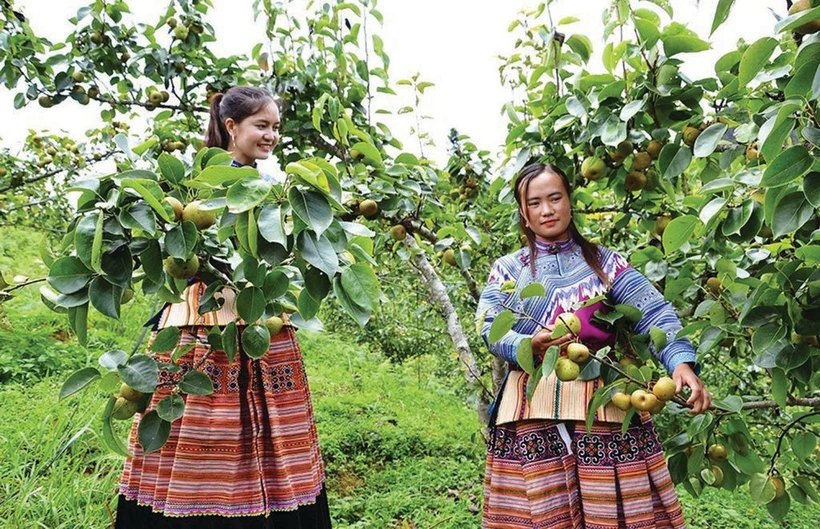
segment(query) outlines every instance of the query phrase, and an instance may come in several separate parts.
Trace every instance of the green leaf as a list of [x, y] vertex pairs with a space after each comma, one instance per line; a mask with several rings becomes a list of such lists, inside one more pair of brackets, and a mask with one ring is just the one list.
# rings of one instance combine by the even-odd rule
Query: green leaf
[[187, 221], [176, 225], [169, 229], [165, 236], [165, 248], [169, 255], [177, 259], [184, 260], [188, 260], [193, 256], [199, 236], [196, 226], [192, 221]]
[[693, 31], [687, 29], [681, 24], [672, 22], [664, 31], [661, 36], [661, 41], [663, 42], [664, 52], [667, 57], [671, 57], [679, 53], [694, 53], [710, 49], [710, 44], [700, 39]]
[[622, 314], [630, 321], [634, 323], [640, 322], [643, 317], [643, 314], [641, 310], [631, 305], [627, 304], [617, 304], [614, 306], [614, 310]]
[[232, 321], [226, 325], [223, 331], [221, 340], [223, 349], [230, 363], [232, 363], [238, 350], [238, 331], [236, 323]]
[[255, 177], [242, 179], [235, 183], [228, 189], [226, 197], [228, 211], [232, 213], [241, 213], [251, 209], [265, 200], [270, 193], [271, 189], [271, 184], [257, 176]]
[[537, 282], [533, 282], [528, 285], [521, 291], [520, 296], [521, 299], [526, 299], [532, 297], [542, 297], [546, 295], [545, 288], [543, 284]]
[[368, 310], [359, 306], [352, 301], [344, 289], [340, 277], [334, 277], [332, 282], [334, 294], [337, 300], [345, 312], [351, 316], [360, 326], [364, 326], [369, 320], [371, 312]]
[[305, 287], [299, 294], [297, 302], [297, 308], [300, 315], [306, 320], [313, 319], [320, 308], [320, 300], [314, 299], [310, 292]]
[[309, 263], [322, 271], [329, 277], [334, 277], [338, 269], [338, 257], [335, 250], [327, 237], [324, 233], [317, 237], [312, 231], [304, 231], [300, 233], [297, 246], [301, 252], [303, 258]]
[[526, 398], [528, 403], [530, 403], [539, 384], [542, 379], [542, 369], [543, 365], [539, 365], [538, 367], [534, 369], [534, 372], [530, 374], [527, 384], [526, 391]]
[[74, 232], [74, 243], [77, 256], [87, 268], [92, 269], [92, 250], [95, 238], [96, 229], [100, 215], [99, 213], [83, 216], [78, 222]]
[[719, 0], [711, 28], [710, 32], [710, 36], [727, 20], [735, 0]]
[[814, 208], [806, 199], [802, 191], [794, 191], [783, 196], [777, 203], [773, 216], [771, 228], [775, 238], [795, 231], [811, 219], [814, 213]]
[[811, 432], [799, 432], [794, 437], [792, 441], [792, 452], [801, 460], [807, 460], [812, 455], [817, 443], [817, 436]]
[[358, 142], [352, 146], [350, 151], [352, 156], [355, 158], [354, 154], [361, 155], [364, 161], [376, 167], [381, 168], [384, 166], [379, 152], [372, 144], [365, 142]]
[[664, 330], [654, 325], [650, 327], [649, 334], [654, 346], [656, 352], [660, 352], [667, 344], [667, 336]]
[[739, 88], [744, 88], [763, 68], [768, 62], [771, 55], [778, 45], [778, 41], [771, 37], [765, 37], [760, 39], [747, 48], [741, 59], [738, 76]]
[[87, 347], [87, 335], [88, 303], [87, 303], [80, 306], [68, 308], [68, 315], [70, 327], [75, 333], [77, 335], [78, 341], [83, 347]]
[[803, 25], [819, 18], [820, 18], [820, 6], [816, 6], [816, 7], [796, 13], [780, 20], [778, 22], [775, 26], [775, 32], [779, 33], [787, 31], [791, 31]]
[[207, 167], [203, 170], [193, 179], [185, 182], [186, 186], [194, 188], [220, 188], [231, 184], [240, 180], [247, 179], [260, 178], [257, 169], [248, 166], [242, 167], [235, 167], [227, 166], [213, 165]]
[[770, 515], [778, 522], [782, 522], [788, 513], [790, 506], [790, 498], [788, 494], [785, 494], [779, 498], [777, 498], [766, 504], [766, 508]]
[[802, 476], [795, 476], [794, 479], [795, 484], [810, 498], [815, 502], [820, 503], [820, 494], [817, 493], [808, 477]]
[[256, 359], [262, 358], [269, 349], [270, 345], [270, 334], [268, 330], [264, 325], [258, 324], [254, 324], [248, 326], [242, 333], [241, 339], [244, 352], [250, 357]]
[[663, 147], [658, 160], [658, 167], [661, 174], [662, 178], [667, 179], [673, 178], [683, 173], [689, 166], [692, 160], [692, 153], [688, 147], [669, 143]]
[[324, 195], [316, 192], [310, 191], [304, 193], [296, 187], [291, 187], [288, 194], [289, 200], [295, 214], [307, 224], [317, 235], [321, 235], [330, 225], [333, 219], [333, 213], [330, 205]]
[[498, 314], [492, 322], [488, 340], [490, 344], [494, 344], [500, 340], [510, 331], [517, 320], [517, 318], [510, 310], [504, 310]]
[[145, 230], [149, 236], [154, 236], [157, 228], [156, 217], [149, 205], [143, 201], [139, 201], [124, 208], [119, 214], [119, 220], [123, 227], [133, 230]]
[[771, 482], [768, 475], [761, 473], [756, 473], [751, 477], [750, 486], [750, 490], [751, 496], [754, 502], [759, 505], [768, 503], [774, 499], [775, 495], [775, 490], [774, 486]]
[[145, 393], [151, 393], [156, 389], [158, 378], [158, 367], [156, 361], [152, 358], [143, 354], [136, 354], [131, 356], [125, 365], [117, 367], [118, 372], [123, 381], [130, 386], [138, 391]]
[[47, 281], [54, 289], [63, 294], [70, 294], [78, 291], [84, 288], [91, 280], [92, 272], [83, 263], [79, 258], [70, 256], [57, 259], [52, 266], [47, 277]]
[[593, 50], [591, 41], [588, 37], [578, 34], [574, 34], [568, 38], [564, 43], [579, 55], [584, 63], [588, 62]]
[[274, 205], [267, 205], [262, 207], [257, 221], [258, 230], [261, 236], [269, 242], [279, 244], [282, 246], [287, 246], [287, 236], [285, 232], [282, 220], [280, 206]]
[[694, 156], [698, 158], [708, 157], [714, 152], [718, 144], [728, 130], [728, 126], [722, 123], [718, 122], [706, 128], [697, 138], [694, 145]]
[[810, 204], [816, 208], [820, 207], [820, 172], [811, 172], [803, 179], [803, 192]]
[[768, 187], [776, 187], [784, 185], [804, 175], [811, 169], [813, 162], [813, 158], [807, 149], [802, 145], [795, 145], [780, 153], [768, 166], [763, 175], [761, 182], [761, 186]]
[[101, 439], [104, 445], [111, 451], [123, 457], [134, 457], [129, 451], [126, 444], [114, 433], [111, 421], [112, 419], [111, 415], [114, 407], [117, 401], [117, 397], [110, 396], [102, 415], [102, 434]]
[[166, 327], [158, 332], [151, 346], [151, 351], [155, 353], [162, 353], [170, 351], [175, 348], [179, 341], [180, 333], [180, 328], [171, 326], [173, 327]]
[[516, 360], [520, 367], [528, 374], [533, 375], [535, 371], [535, 367], [534, 356], [532, 350], [532, 338], [524, 338], [519, 344], [516, 353]]
[[179, 387], [182, 392], [193, 395], [208, 395], [214, 392], [213, 382], [210, 377], [204, 372], [196, 370], [191, 370], [185, 374], [180, 382]]
[[171, 427], [171, 423], [159, 417], [157, 410], [152, 410], [143, 416], [140, 422], [138, 430], [138, 440], [143, 449], [146, 454], [154, 452], [160, 449], [167, 441], [170, 435]]
[[545, 352], [543, 361], [541, 365], [542, 369], [542, 374], [545, 378], [549, 376], [553, 372], [558, 359], [560, 355], [560, 348], [557, 346], [551, 346]]
[[100, 366], [110, 371], [117, 371], [118, 367], [126, 364], [128, 359], [128, 354], [121, 350], [111, 350], [103, 354], [98, 360]]
[[100, 276], [93, 279], [89, 288], [89, 299], [92, 306], [104, 315], [114, 319], [120, 319], [120, 308], [123, 291], [122, 287], [111, 284], [105, 277]]
[[[178, 360], [196, 347], [196, 343], [191, 343], [181, 346], [175, 348], [170, 357], [170, 361], [173, 363], [177, 363]], [[209, 334], [208, 337], [210, 342], [213, 335]], [[217, 348], [221, 348], [221, 340], [220, 342]], [[218, 332], [217, 337], [221, 338]]]
[[740, 413], [742, 410], [743, 401], [741, 397], [734, 395], [730, 395], [720, 399], [716, 399], [713, 401], [715, 406], [718, 408], [735, 413]]
[[379, 281], [371, 267], [364, 264], [354, 264], [342, 272], [341, 278], [341, 282], [345, 292], [355, 304], [363, 308], [373, 311], [378, 307], [380, 295]]
[[83, 389], [100, 377], [100, 373], [95, 367], [86, 367], [76, 371], [69, 376], [61, 387], [59, 394], [59, 399], [65, 398]]
[[183, 398], [179, 395], [168, 395], [160, 401], [156, 408], [158, 416], [165, 421], [172, 422], [182, 417], [184, 413], [185, 405]]
[[179, 184], [183, 179], [185, 175], [185, 168], [183, 163], [175, 157], [164, 151], [158, 158], [158, 163], [160, 171], [165, 180], [174, 184]]
[[240, 317], [248, 324], [255, 322], [261, 317], [264, 312], [266, 302], [264, 294], [261, 288], [257, 287], [245, 287], [236, 297], [236, 307]]
[[693, 234], [699, 222], [698, 218], [692, 215], [686, 215], [673, 219], [667, 226], [663, 233], [662, 240], [665, 255], [669, 255], [679, 249], [687, 243]]
[[131, 178], [124, 178], [120, 184], [125, 188], [130, 188], [137, 192], [151, 207], [159, 215], [167, 222], [172, 222], [173, 220], [160, 201], [164, 198], [165, 194], [161, 187], [155, 182], [149, 179]]

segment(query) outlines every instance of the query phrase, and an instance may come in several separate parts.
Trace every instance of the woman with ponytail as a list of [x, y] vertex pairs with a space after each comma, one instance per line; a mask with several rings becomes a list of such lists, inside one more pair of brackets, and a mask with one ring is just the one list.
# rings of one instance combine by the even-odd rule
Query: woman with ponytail
[[[575, 337], [550, 338], [559, 314], [572, 311], [582, 323], [577, 338], [593, 351], [614, 343], [614, 336], [590, 322], [594, 313], [605, 306], [599, 301], [575, 310], [582, 303], [607, 293], [613, 301], [638, 307], [644, 315], [632, 328], [636, 334], [648, 333], [652, 326], [661, 328], [667, 336], [667, 346], [653, 352], [671, 374], [678, 392], [686, 385], [692, 390], [688, 402], [695, 414], [707, 410], [712, 400], [694, 370], [695, 352], [688, 338], [676, 338], [681, 325], [672, 308], [650, 282], [614, 251], [591, 243], [582, 236], [572, 220], [570, 184], [562, 171], [554, 165], [536, 163], [526, 166], [515, 179], [515, 193], [521, 229], [526, 236], [528, 246], [495, 261], [477, 311], [481, 333], [491, 352], [507, 361], [509, 369], [493, 407], [485, 473], [483, 529], [544, 528], [598, 529], [685, 528], [684, 519], [650, 415], [646, 411], [636, 414], [625, 433], [621, 432], [626, 413], [611, 403], [599, 408], [589, 433], [585, 423], [587, 406], [602, 380], [559, 380], [555, 372], [539, 380], [531, 400], [527, 399], [528, 376], [516, 362], [518, 346], [526, 338], [531, 338], [533, 355], [539, 363], [550, 346], [559, 346], [566, 356], [565, 345]], [[490, 343], [489, 332], [495, 317], [507, 307], [523, 310], [535, 320], [520, 319], [498, 342]], [[521, 290], [535, 282], [544, 285], [546, 296], [521, 300]]]
[[[283, 328], [272, 335], [269, 349], [261, 359], [250, 359], [241, 347], [231, 362], [223, 351], [210, 352], [202, 370], [211, 377], [215, 391], [209, 395], [182, 395], [186, 404], [182, 418], [173, 422], [169, 439], [161, 449], [146, 455], [136, 440], [141, 414], [136, 414], [128, 447], [135, 457], [127, 459], [121, 483], [116, 525], [118, 529], [329, 529], [331, 525], [324, 483], [325, 476], [303, 360], [293, 328], [283, 313]], [[268, 158], [279, 139], [280, 113], [273, 96], [262, 88], [235, 87], [212, 98], [205, 145], [225, 149], [233, 155], [233, 166], [256, 166], [256, 160]], [[197, 344], [176, 362], [185, 369], [203, 360], [208, 351], [208, 331], [214, 326], [223, 326], [237, 319], [232, 290], [223, 290], [225, 302], [221, 308], [199, 315], [197, 308], [206, 286], [195, 278], [184, 291], [182, 303], [168, 304], [153, 322], [155, 333], [166, 327], [180, 328], [179, 345]], [[146, 412], [154, 409], [169, 392], [167, 387], [158, 387]], [[168, 354], [156, 354], [159, 361], [169, 362]], [[159, 378], [174, 376], [161, 368]]]

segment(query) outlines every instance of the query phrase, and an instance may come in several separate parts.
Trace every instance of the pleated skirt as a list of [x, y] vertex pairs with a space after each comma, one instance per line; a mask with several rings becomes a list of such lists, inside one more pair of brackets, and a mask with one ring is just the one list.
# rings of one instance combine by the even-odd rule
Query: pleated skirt
[[[226, 518], [244, 518], [243, 527], [264, 527], [314, 529], [330, 527], [324, 484], [325, 476], [303, 360], [293, 329], [287, 326], [272, 338], [268, 352], [261, 359], [253, 360], [240, 350], [231, 363], [223, 351], [213, 351], [199, 367], [213, 381], [214, 393], [205, 396], [185, 395], [185, 415], [173, 423], [169, 439], [160, 450], [146, 455], [137, 441], [141, 414], [135, 415], [128, 446], [135, 457], [126, 460], [120, 487], [117, 527], [230, 527]], [[177, 362], [182, 371], [175, 373], [160, 369], [158, 388], [147, 411], [154, 409], [170, 392], [167, 382], [176, 381], [204, 358], [209, 348], [206, 327], [182, 327], [179, 345], [197, 344]], [[157, 360], [168, 362], [168, 354], [158, 354]], [[207, 525], [206, 520], [215, 520], [216, 525]], [[278, 519], [283, 523], [269, 524]]]
[[662, 448], [650, 417], [646, 413], [623, 434], [619, 423], [596, 422], [588, 434], [583, 422], [543, 420], [530, 420], [502, 424], [491, 427], [484, 486], [484, 506], [482, 528], [487, 529], [604, 529], [686, 528], [683, 513], [667, 468]]

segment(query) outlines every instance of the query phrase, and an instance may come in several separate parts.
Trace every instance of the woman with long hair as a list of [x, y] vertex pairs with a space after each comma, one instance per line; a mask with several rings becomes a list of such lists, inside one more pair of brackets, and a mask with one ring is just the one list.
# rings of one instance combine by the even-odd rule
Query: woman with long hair
[[[200, 368], [213, 380], [214, 392], [208, 395], [185, 395], [185, 410], [182, 418], [172, 423], [170, 438], [160, 450], [146, 455], [136, 440], [141, 415], [135, 417], [129, 445], [134, 456], [126, 461], [121, 483], [117, 519], [117, 528], [179, 529], [184, 528], [325, 529], [331, 526], [324, 484], [325, 477], [302, 355], [294, 331], [283, 314], [284, 328], [272, 337], [268, 351], [259, 360], [251, 359], [240, 347], [232, 362], [223, 351], [212, 351]], [[279, 139], [280, 114], [272, 94], [261, 88], [235, 87], [212, 98], [206, 145], [225, 149], [233, 155], [233, 166], [256, 165], [257, 160], [268, 158]], [[223, 326], [237, 319], [232, 291], [224, 289], [225, 304], [219, 309], [200, 315], [197, 310], [206, 285], [193, 277], [183, 294], [183, 303], [167, 304], [155, 320], [155, 332], [171, 326], [180, 328], [179, 345], [195, 343], [195, 347], [176, 362], [185, 371], [202, 360], [208, 352], [207, 332], [214, 326]], [[154, 408], [169, 392], [168, 387], [159, 386], [146, 412]], [[175, 375], [160, 368], [160, 381], [172, 380]], [[168, 354], [156, 354], [158, 361], [169, 362]]]
[[[652, 421], [647, 412], [637, 413], [625, 433], [620, 430], [626, 413], [611, 404], [599, 408], [589, 433], [585, 424], [588, 404], [601, 380], [559, 380], [554, 372], [539, 381], [531, 401], [527, 399], [528, 376], [517, 363], [516, 355], [520, 341], [531, 337], [533, 354], [539, 361], [550, 346], [563, 346], [576, 337], [550, 338], [559, 314], [574, 312], [582, 324], [577, 338], [593, 350], [615, 343], [613, 335], [590, 322], [594, 312], [605, 307], [601, 301], [573, 310], [582, 302], [607, 294], [616, 302], [633, 305], [642, 311], [642, 319], [633, 325], [635, 333], [646, 333], [655, 325], [667, 334], [667, 346], [653, 353], [672, 375], [678, 393], [686, 385], [692, 390], [688, 402], [696, 414], [707, 409], [712, 400], [694, 370], [695, 353], [688, 339], [675, 337], [682, 326], [671, 307], [649, 281], [612, 250], [591, 243], [582, 236], [572, 220], [571, 187], [564, 173], [557, 166], [535, 163], [523, 168], [514, 182], [521, 229], [527, 237], [527, 247], [496, 260], [476, 311], [490, 351], [508, 362], [509, 371], [493, 406], [485, 476], [483, 529], [551, 528], [595, 529], [681, 528], [686, 526]], [[499, 342], [489, 343], [489, 332], [495, 317], [507, 307], [528, 313], [535, 321], [521, 318]], [[544, 285], [546, 296], [521, 300], [520, 292], [533, 282]]]

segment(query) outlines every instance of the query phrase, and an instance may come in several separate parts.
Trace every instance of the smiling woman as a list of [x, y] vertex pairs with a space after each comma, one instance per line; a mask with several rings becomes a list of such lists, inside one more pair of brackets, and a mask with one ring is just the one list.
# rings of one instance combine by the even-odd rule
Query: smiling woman
[[[179, 359], [179, 365], [189, 367], [207, 361], [204, 372], [211, 378], [215, 391], [207, 395], [185, 395], [185, 411], [166, 444], [158, 451], [146, 454], [137, 440], [141, 414], [135, 417], [130, 443], [131, 456], [126, 462], [120, 489], [117, 528], [185, 529], [190, 528], [326, 529], [331, 525], [324, 485], [324, 466], [319, 447], [309, 389], [300, 347], [286, 316], [272, 316], [266, 323], [271, 338], [267, 351], [261, 358], [251, 359], [241, 346], [232, 360], [220, 350], [208, 358], [205, 335], [211, 326], [224, 326], [238, 319], [233, 295], [226, 294], [223, 307], [200, 315], [199, 309], [205, 286], [193, 272], [181, 303], [168, 304], [156, 319], [155, 328], [179, 327], [179, 345], [196, 345]], [[279, 140], [279, 110], [270, 92], [256, 87], [233, 87], [224, 94], [213, 95], [206, 145], [226, 149], [233, 155], [233, 166], [256, 165], [256, 160], [267, 159]], [[147, 412], [170, 394], [169, 387], [158, 387]], [[175, 376], [170, 372], [160, 371], [160, 378]], [[157, 356], [168, 362], [167, 354]]]

